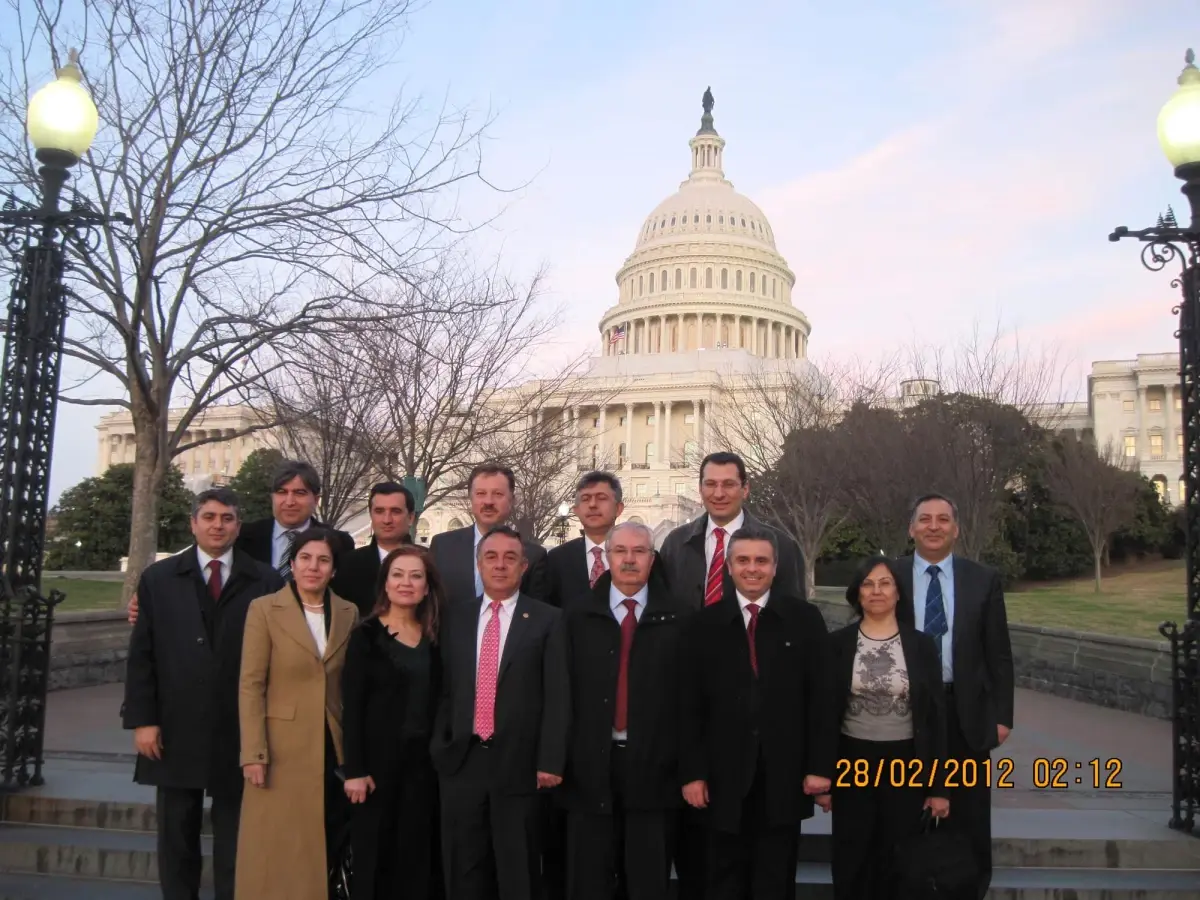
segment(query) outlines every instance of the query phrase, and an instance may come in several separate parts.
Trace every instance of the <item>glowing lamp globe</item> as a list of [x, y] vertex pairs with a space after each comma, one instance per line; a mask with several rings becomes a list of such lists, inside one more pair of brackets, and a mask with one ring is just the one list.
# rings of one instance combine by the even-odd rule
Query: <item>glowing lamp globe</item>
[[46, 85], [34, 94], [29, 103], [27, 119], [27, 132], [36, 150], [66, 152], [79, 159], [87, 152], [98, 130], [98, 112], [90, 96], [81, 83], [81, 73], [77, 65], [77, 53], [72, 49], [67, 65], [58, 70], [56, 80]]
[[1177, 81], [1179, 87], [1163, 106], [1158, 117], [1158, 135], [1161, 147], [1169, 162], [1176, 168], [1187, 165], [1200, 164], [1200, 70], [1195, 65], [1195, 54], [1190, 48], [1185, 57], [1186, 65]]

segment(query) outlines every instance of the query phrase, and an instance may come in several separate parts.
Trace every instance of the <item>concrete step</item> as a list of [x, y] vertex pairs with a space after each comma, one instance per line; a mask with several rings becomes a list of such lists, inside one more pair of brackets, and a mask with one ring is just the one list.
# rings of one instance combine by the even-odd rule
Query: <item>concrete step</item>
[[[109, 829], [155, 833], [157, 826], [156, 806], [150, 803], [119, 801], [105, 801], [52, 797], [33, 794], [0, 794], [0, 822], [7, 823], [97, 829]], [[206, 805], [202, 826], [203, 834], [211, 833], [208, 809]]]
[[[156, 835], [147, 832], [110, 829], [72, 828], [42, 825], [20, 825], [0, 823], [0, 873], [75, 877], [133, 882], [157, 883]], [[202, 881], [211, 885], [211, 865], [206, 861], [211, 853], [211, 840], [205, 837], [202, 841], [202, 851], [206, 858]]]
[[[100, 880], [60, 876], [52, 877], [33, 875], [7, 875], [0, 875], [0, 900], [160, 900], [161, 892], [157, 884]], [[200, 900], [214, 900], [211, 889], [201, 889]]]
[[[1082, 868], [1020, 868], [1002, 867], [994, 870], [988, 900], [1182, 900], [1200, 895], [1200, 871], [1176, 870]], [[826, 864], [800, 863], [797, 873], [796, 900], [830, 900], [834, 897], [830, 871]]]

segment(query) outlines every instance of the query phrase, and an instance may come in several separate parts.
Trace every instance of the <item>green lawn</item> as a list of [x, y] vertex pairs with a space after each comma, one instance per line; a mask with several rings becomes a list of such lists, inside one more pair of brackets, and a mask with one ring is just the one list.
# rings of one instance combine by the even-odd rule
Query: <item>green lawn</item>
[[1102, 593], [1096, 595], [1092, 578], [1056, 582], [1020, 585], [1006, 593], [1006, 605], [1010, 622], [1058, 627], [1106, 634], [1162, 640], [1157, 628], [1162, 621], [1174, 621], [1181, 624], [1186, 617], [1185, 570], [1183, 561], [1156, 561], [1140, 565], [1113, 569], [1102, 576]]
[[45, 594], [53, 590], [60, 590], [67, 596], [58, 610], [65, 612], [89, 610], [119, 609], [121, 599], [122, 581], [98, 581], [57, 577], [52, 573], [47, 573], [43, 575], [42, 587]]

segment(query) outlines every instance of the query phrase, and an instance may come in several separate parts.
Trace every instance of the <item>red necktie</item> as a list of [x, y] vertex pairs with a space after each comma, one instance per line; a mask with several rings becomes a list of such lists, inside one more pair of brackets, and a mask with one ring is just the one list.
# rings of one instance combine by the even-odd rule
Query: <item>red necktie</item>
[[637, 621], [635, 599], [627, 598], [622, 602], [627, 611], [621, 625], [621, 645], [614, 724], [614, 729], [619, 732], [627, 731], [628, 705], [628, 673], [632, 644]]
[[723, 528], [717, 527], [713, 532], [716, 538], [716, 544], [711, 564], [709, 568], [706, 585], [704, 604], [706, 606], [716, 603], [721, 599], [723, 591], [723, 570], [725, 559], [724, 540], [725, 532]]
[[760, 607], [755, 603], [751, 601], [746, 608], [750, 615], [750, 620], [747, 626], [747, 634], [749, 646], [750, 662], [756, 678], [758, 673], [756, 646], [756, 631], [758, 616], [761, 611]]
[[210, 573], [207, 585], [209, 594], [214, 603], [219, 601], [223, 588], [221, 576], [221, 561], [213, 559], [206, 565]]
[[495, 697], [497, 689], [500, 637], [500, 615], [501, 601], [490, 601], [491, 617], [486, 625], [479, 657], [477, 676], [474, 721], [474, 730], [480, 739], [487, 740], [494, 734]]
[[590, 586], [594, 587], [599, 578], [604, 574], [605, 568], [602, 557], [602, 547], [596, 547], [591, 550], [594, 557], [594, 561], [590, 573]]

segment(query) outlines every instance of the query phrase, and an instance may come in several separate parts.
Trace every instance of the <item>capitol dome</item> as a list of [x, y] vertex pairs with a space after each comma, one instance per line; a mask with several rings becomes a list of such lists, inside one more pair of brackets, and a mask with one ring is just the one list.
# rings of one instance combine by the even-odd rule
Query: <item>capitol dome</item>
[[811, 327], [806, 317], [791, 304], [795, 277], [776, 248], [773, 230], [760, 207], [736, 191], [723, 170], [725, 142], [713, 127], [712, 94], [706, 90], [700, 129], [689, 142], [691, 171], [678, 190], [655, 208], [638, 233], [634, 249], [617, 274], [618, 303], [605, 312], [600, 324], [604, 355], [684, 353], [712, 349], [742, 349], [753, 355], [773, 359], [804, 359]]

